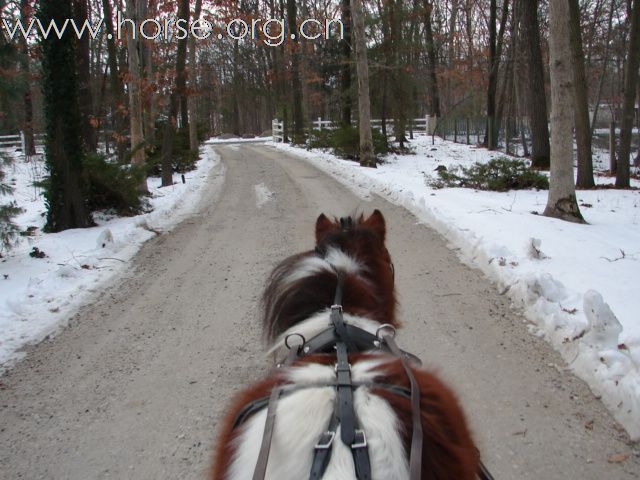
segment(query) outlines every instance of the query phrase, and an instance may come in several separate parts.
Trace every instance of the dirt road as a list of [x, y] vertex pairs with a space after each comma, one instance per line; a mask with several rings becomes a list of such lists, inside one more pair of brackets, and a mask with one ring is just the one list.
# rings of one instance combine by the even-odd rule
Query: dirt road
[[[57, 337], [30, 349], [27, 358], [0, 379], [0, 479], [204, 479], [218, 422], [233, 392], [265, 373], [270, 363], [262, 353], [257, 307], [262, 286], [272, 266], [285, 256], [312, 247], [314, 221], [320, 212], [339, 215], [360, 210], [381, 209], [388, 221], [388, 246], [394, 260], [404, 328], [398, 342], [444, 376], [459, 393], [488, 467], [497, 479], [632, 479], [640, 472], [638, 449], [626, 443], [626, 437], [584, 384], [555, 368], [563, 362], [545, 343], [527, 333], [525, 322], [480, 274], [462, 265], [437, 234], [418, 223], [409, 213], [378, 198], [362, 199], [305, 163], [262, 145], [219, 146], [224, 168], [212, 172], [210, 190], [196, 215], [180, 224], [172, 233], [160, 235], [143, 248], [128, 276], [107, 289], [96, 303], [83, 309]], [[611, 455], [629, 454], [621, 463], [607, 463]]]

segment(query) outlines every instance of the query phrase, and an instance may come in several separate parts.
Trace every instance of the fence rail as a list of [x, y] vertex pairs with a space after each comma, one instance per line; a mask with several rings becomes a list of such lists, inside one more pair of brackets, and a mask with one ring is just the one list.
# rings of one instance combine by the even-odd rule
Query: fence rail
[[[408, 119], [406, 127], [409, 132], [423, 132], [427, 134], [432, 134], [436, 126], [437, 121], [436, 117], [425, 116], [427, 117]], [[277, 119], [273, 119], [272, 124], [272, 137], [274, 142], [283, 142], [285, 137], [284, 132], [284, 121]], [[337, 127], [337, 123], [331, 120], [323, 120], [320, 116], [317, 119], [311, 122], [312, 129], [320, 130], [327, 129], [333, 129]], [[371, 127], [378, 130], [382, 130], [383, 123], [382, 119], [371, 119]], [[384, 124], [392, 130], [394, 123], [393, 119], [387, 119]]]
[[[19, 134], [13, 135], [4, 135], [0, 136], [0, 151], [11, 152], [20, 151], [23, 155], [26, 150], [24, 133], [20, 132]], [[45, 134], [34, 134], [34, 148], [44, 148], [44, 142]]]

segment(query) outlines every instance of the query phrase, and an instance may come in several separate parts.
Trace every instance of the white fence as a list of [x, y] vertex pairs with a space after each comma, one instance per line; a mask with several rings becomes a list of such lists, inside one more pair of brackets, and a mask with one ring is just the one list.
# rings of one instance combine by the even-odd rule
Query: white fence
[[[406, 126], [407, 130], [415, 132], [423, 132], [429, 135], [433, 135], [437, 122], [437, 118], [432, 116], [427, 116], [408, 120]], [[284, 122], [275, 118], [272, 122], [272, 133], [273, 141], [278, 142], [284, 141]], [[313, 128], [319, 130], [336, 128], [336, 123], [330, 120], [323, 120], [320, 116], [316, 120], [312, 122]], [[382, 119], [371, 119], [371, 127], [382, 131]], [[386, 119], [386, 126], [393, 132], [394, 119]]]
[[[20, 131], [20, 134], [14, 135], [8, 135], [0, 136], [0, 151], [12, 152], [19, 151], [24, 155], [25, 149], [26, 151], [24, 133]], [[34, 141], [36, 149], [44, 147], [44, 140], [45, 134], [34, 134]]]

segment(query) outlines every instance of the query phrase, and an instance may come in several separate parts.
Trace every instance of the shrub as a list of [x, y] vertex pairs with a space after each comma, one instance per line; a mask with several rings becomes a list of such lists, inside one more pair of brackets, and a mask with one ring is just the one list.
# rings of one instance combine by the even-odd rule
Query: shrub
[[137, 214], [145, 209], [145, 201], [139, 187], [146, 175], [145, 168], [121, 164], [117, 162], [110, 161], [99, 155], [91, 154], [84, 157], [83, 162], [83, 173], [86, 186], [87, 204], [90, 212], [102, 210], [112, 210], [119, 215], [129, 216]]
[[[194, 170], [198, 159], [198, 152], [194, 152], [190, 150], [189, 132], [187, 128], [180, 128], [176, 130], [173, 141], [173, 149], [172, 154], [173, 160], [172, 165], [175, 172], [182, 173]], [[156, 125], [156, 133], [155, 142], [147, 148], [147, 173], [154, 175], [160, 175], [161, 171], [161, 162], [164, 122], [158, 122]]]
[[[359, 150], [359, 132], [356, 126], [346, 126], [344, 125], [333, 129], [311, 130], [307, 144], [308, 148], [328, 148], [332, 149], [333, 153], [343, 158], [357, 161], [359, 158], [358, 154]], [[387, 154], [389, 150], [386, 139], [382, 133], [376, 129], [372, 129], [372, 135], [375, 156]]]
[[457, 187], [471, 188], [480, 190], [503, 191], [523, 189], [533, 189], [545, 190], [549, 188], [548, 178], [544, 175], [531, 169], [523, 160], [500, 157], [485, 163], [476, 162], [470, 167], [457, 166], [447, 170], [438, 170], [438, 179], [429, 179], [428, 184], [434, 188]]
[[[19, 208], [14, 201], [4, 204], [0, 203], [0, 252], [8, 250], [15, 245], [19, 230], [18, 226], [13, 223], [13, 218], [24, 210]], [[0, 196], [10, 195], [13, 191], [12, 185], [4, 183], [5, 174], [2, 167], [9, 165], [12, 161], [10, 157], [0, 154]]]

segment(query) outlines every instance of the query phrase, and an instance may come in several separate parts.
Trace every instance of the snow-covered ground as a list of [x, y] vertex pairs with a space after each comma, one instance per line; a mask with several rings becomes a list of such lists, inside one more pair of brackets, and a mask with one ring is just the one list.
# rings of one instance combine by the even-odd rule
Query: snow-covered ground
[[[434, 146], [430, 137], [419, 137], [412, 143], [416, 155], [390, 155], [378, 169], [367, 169], [319, 150], [308, 151], [281, 144], [270, 144], [306, 159], [365, 197], [372, 192], [408, 209], [422, 221], [442, 233], [465, 262], [482, 270], [513, 303], [524, 311], [532, 333], [545, 337], [563, 356], [567, 363], [566, 368], [587, 381], [634, 438], [640, 438], [640, 294], [640, 191], [604, 189], [576, 192], [587, 225], [577, 225], [541, 216], [547, 200], [547, 191], [515, 191], [500, 193], [458, 188], [432, 189], [426, 179], [435, 178], [437, 166], [466, 165], [504, 155], [484, 149], [435, 139]], [[597, 184], [613, 183], [613, 179], [598, 176]], [[605, 163], [601, 155], [596, 157], [596, 163]], [[636, 188], [640, 182], [632, 181]]]
[[[14, 186], [14, 198], [25, 211], [14, 220], [22, 231], [36, 226], [35, 235], [22, 238], [18, 245], [0, 261], [0, 370], [21, 357], [20, 348], [28, 343], [37, 342], [64, 326], [74, 312], [101, 292], [104, 283], [128, 269], [132, 258], [146, 240], [156, 235], [158, 231], [167, 231], [192, 213], [205, 190], [206, 180], [212, 168], [219, 165], [219, 159], [211, 147], [206, 146], [201, 149], [201, 157], [195, 170], [185, 174], [185, 183], [181, 182], [180, 175], [175, 175], [176, 182], [172, 187], [160, 188], [160, 178], [149, 178], [147, 183], [151, 195], [150, 202], [152, 209], [149, 213], [130, 218], [117, 218], [102, 216], [95, 218], [98, 227], [69, 230], [53, 234], [43, 234], [45, 207], [41, 191], [33, 186], [33, 182], [42, 178], [44, 171], [42, 160], [36, 159], [27, 163], [18, 156], [10, 168], [5, 166], [6, 182]], [[45, 254], [45, 258], [34, 258], [29, 255], [34, 247]], [[6, 203], [7, 197], [0, 197], [0, 202]]]

